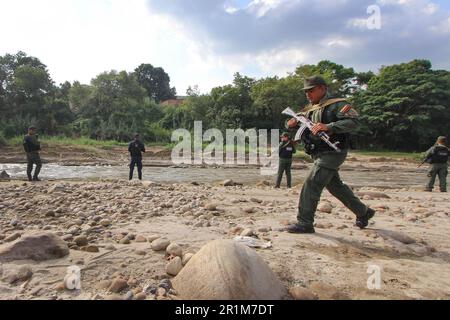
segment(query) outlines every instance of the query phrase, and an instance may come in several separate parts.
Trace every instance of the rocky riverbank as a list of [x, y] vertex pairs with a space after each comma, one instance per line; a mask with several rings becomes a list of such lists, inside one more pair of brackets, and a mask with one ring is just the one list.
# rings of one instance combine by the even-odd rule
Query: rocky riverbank
[[[449, 195], [442, 193], [425, 193], [415, 189], [392, 189], [360, 188], [355, 191], [378, 212], [370, 227], [364, 231], [354, 228], [354, 215], [328, 193], [324, 193], [317, 215], [315, 235], [294, 235], [281, 232], [283, 226], [295, 219], [299, 190], [275, 190], [269, 184], [223, 186], [208, 184], [160, 184], [112, 180], [96, 182], [55, 182], [29, 183], [14, 181], [0, 183], [0, 299], [183, 299], [170, 282], [197, 251], [209, 242], [218, 239], [233, 239], [238, 235], [251, 237], [271, 246], [264, 249], [255, 249], [281, 281], [294, 298], [345, 299], [450, 299], [450, 241], [447, 234], [450, 226]], [[36, 261], [32, 255], [24, 256], [25, 260], [8, 258], [18, 245], [27, 246], [29, 234], [54, 234], [66, 246], [68, 254]], [[81, 271], [81, 290], [69, 290], [64, 280], [70, 266], [78, 266]], [[367, 286], [369, 265], [379, 266], [381, 270], [381, 289], [369, 290]], [[24, 251], [18, 250], [15, 254], [20, 256]], [[44, 245], [53, 246], [46, 239]]]

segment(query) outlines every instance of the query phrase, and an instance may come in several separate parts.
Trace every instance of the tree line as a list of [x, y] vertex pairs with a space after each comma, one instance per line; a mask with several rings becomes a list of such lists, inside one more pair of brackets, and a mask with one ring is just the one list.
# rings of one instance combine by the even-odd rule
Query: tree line
[[162, 68], [143, 63], [132, 72], [120, 71], [108, 71], [96, 76], [88, 85], [77, 82], [55, 85], [45, 65], [38, 59], [22, 52], [0, 56], [0, 135], [7, 137], [23, 134], [31, 123], [37, 126], [47, 135], [82, 136], [100, 140], [128, 141], [136, 131], [147, 141], [166, 143], [170, 141], [172, 130], [180, 128], [193, 129], [194, 121], [202, 121], [204, 130], [209, 128], [228, 129], [283, 129], [286, 118], [280, 113], [288, 106], [298, 110], [307, 103], [302, 87], [304, 78], [316, 74], [322, 75], [330, 85], [330, 95], [338, 97], [347, 97], [361, 114], [361, 126], [355, 137], [360, 148], [375, 149], [375, 148], [408, 151], [420, 151], [427, 147], [440, 135], [448, 135], [450, 119], [450, 71], [433, 70], [430, 60], [419, 60], [388, 66], [382, 66], [378, 72], [355, 72], [353, 68], [340, 65], [330, 61], [322, 61], [315, 65], [301, 65], [284, 77], [271, 77], [256, 79], [236, 73], [231, 84], [213, 88], [208, 94], [200, 94], [197, 87], [187, 89], [188, 97], [181, 106], [162, 106], [160, 102], [176, 97], [176, 89], [170, 86], [170, 77]]

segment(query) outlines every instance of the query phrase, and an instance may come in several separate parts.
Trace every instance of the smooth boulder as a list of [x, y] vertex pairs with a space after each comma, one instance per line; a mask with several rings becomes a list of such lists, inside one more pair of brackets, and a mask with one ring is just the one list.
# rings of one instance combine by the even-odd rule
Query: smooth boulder
[[216, 240], [207, 244], [196, 254], [190, 260], [172, 282], [174, 288], [182, 299], [193, 300], [279, 300], [287, 297], [287, 290], [262, 258], [252, 249], [231, 240]]
[[24, 235], [21, 238], [11, 243], [0, 246], [0, 262], [4, 263], [7, 262], [19, 260], [27, 260], [42, 261], [61, 258], [69, 254], [69, 248], [65, 242], [53, 233], [38, 233], [34, 234]]

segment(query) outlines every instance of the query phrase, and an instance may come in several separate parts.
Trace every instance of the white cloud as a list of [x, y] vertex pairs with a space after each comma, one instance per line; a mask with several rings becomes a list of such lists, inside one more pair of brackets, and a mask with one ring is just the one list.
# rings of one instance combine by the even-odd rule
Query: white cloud
[[263, 17], [267, 14], [272, 10], [278, 7], [282, 2], [282, 0], [253, 0], [249, 5], [247, 9], [249, 11], [253, 13], [259, 18]]

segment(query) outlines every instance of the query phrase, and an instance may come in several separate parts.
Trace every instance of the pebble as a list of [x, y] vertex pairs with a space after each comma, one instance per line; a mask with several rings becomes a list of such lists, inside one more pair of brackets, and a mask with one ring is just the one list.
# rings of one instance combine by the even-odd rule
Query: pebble
[[107, 219], [104, 219], [100, 221], [99, 224], [104, 227], [107, 227], [111, 225], [111, 221]]
[[88, 240], [86, 236], [78, 236], [74, 238], [74, 242], [78, 245], [76, 246], [83, 247], [88, 245]]
[[151, 246], [152, 250], [157, 251], [161, 251], [166, 249], [170, 244], [170, 240], [162, 238], [159, 238], [155, 240], [151, 243]]
[[148, 296], [144, 293], [143, 292], [136, 294], [135, 297], [136, 300], [145, 300], [147, 297]]
[[135, 241], [140, 243], [147, 242], [147, 238], [146, 237], [142, 235], [138, 235], [135, 240]]
[[123, 244], [126, 245], [131, 243], [130, 239], [127, 237], [125, 237], [119, 241], [119, 244]]
[[189, 261], [194, 255], [193, 253], [187, 253], [183, 255], [182, 262], [183, 266], [187, 264]]
[[127, 281], [121, 278], [117, 278], [113, 280], [109, 288], [108, 287], [108, 291], [115, 293], [118, 293], [128, 287]]
[[98, 247], [93, 245], [88, 245], [90, 246], [86, 246], [85, 249], [86, 252], [94, 253], [98, 253], [99, 252], [99, 248]]
[[171, 243], [171, 244], [167, 246], [166, 251], [166, 253], [170, 255], [182, 257], [182, 249], [179, 245], [175, 243]]
[[332, 207], [330, 203], [326, 202], [323, 202], [319, 204], [317, 210], [318, 208], [318, 211], [326, 213], [331, 213], [333, 208]]
[[297, 300], [318, 300], [319, 297], [314, 293], [310, 290], [302, 287], [297, 286], [289, 289], [289, 292], [294, 299]]
[[205, 207], [206, 210], [211, 211], [215, 211], [217, 210], [217, 206], [214, 204], [206, 204]]
[[166, 269], [167, 274], [174, 276], [175, 276], [180, 272], [183, 267], [181, 258], [178, 256], [177, 256], [174, 258], [167, 264]]

